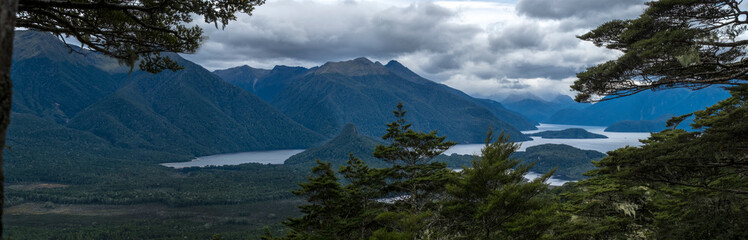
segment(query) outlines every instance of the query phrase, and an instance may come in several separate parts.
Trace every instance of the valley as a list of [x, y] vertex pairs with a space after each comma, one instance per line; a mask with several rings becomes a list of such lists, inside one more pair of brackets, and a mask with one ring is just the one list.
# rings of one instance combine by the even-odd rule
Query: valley
[[[567, 96], [559, 96], [549, 101], [530, 96], [515, 96], [503, 101], [473, 97], [461, 91], [422, 77], [395, 60], [384, 64], [363, 58], [327, 63], [312, 68], [280, 66], [265, 70], [246, 66], [210, 71], [175, 54], [170, 55], [185, 69], [156, 74], [126, 69], [107, 57], [91, 52], [84, 54], [71, 53], [55, 36], [33, 31], [18, 31], [13, 62], [14, 98], [3, 166], [5, 170], [4, 238], [20, 239], [208, 239], [217, 234], [227, 239], [253, 239], [265, 233], [265, 226], [274, 234], [283, 234], [287, 230], [281, 221], [302, 214], [296, 207], [306, 202], [291, 192], [308, 180], [316, 159], [331, 163], [334, 170], [346, 164], [351, 153], [372, 168], [388, 168], [393, 164], [372, 155], [378, 145], [389, 144], [381, 138], [387, 131], [396, 105], [402, 102], [407, 112], [406, 119], [419, 134], [433, 132], [456, 144], [429, 161], [455, 170], [470, 166], [485, 146], [484, 141], [488, 129], [504, 134], [521, 146], [511, 156], [522, 159], [523, 164], [535, 164], [525, 176], [530, 181], [557, 167], [556, 172], [545, 183], [564, 189], [565, 183], [587, 178], [584, 173], [595, 168], [591, 162], [601, 160], [607, 152], [627, 146], [642, 146], [640, 140], [650, 138], [650, 128], [631, 129], [634, 124], [624, 121], [647, 121], [664, 124], [664, 119], [706, 107], [728, 96], [727, 91], [714, 87], [702, 92], [662, 91], [635, 98], [591, 104], [576, 104]], [[541, 132], [569, 130], [574, 128], [608, 138], [593, 138], [576, 132], [565, 138], [530, 136]], [[614, 131], [606, 131], [606, 126], [621, 122], [630, 123]], [[662, 107], [668, 101], [679, 107]]]

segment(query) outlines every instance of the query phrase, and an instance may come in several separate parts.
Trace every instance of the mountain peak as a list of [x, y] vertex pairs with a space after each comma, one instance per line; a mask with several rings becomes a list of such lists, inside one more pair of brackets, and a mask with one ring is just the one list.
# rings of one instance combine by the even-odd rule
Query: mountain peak
[[358, 131], [356, 127], [353, 123], [347, 123], [343, 128], [343, 129], [339, 135], [359, 135]]
[[375, 63], [364, 57], [360, 57], [355, 59], [346, 61], [338, 62], [329, 62], [321, 66], [315, 73], [318, 74], [336, 73], [348, 76], [381, 75], [388, 74], [389, 70], [379, 63]]
[[410, 81], [421, 84], [428, 83], [432, 81], [425, 79], [409, 69], [397, 61], [393, 60], [390, 60], [385, 66], [385, 68], [389, 69], [392, 73]]

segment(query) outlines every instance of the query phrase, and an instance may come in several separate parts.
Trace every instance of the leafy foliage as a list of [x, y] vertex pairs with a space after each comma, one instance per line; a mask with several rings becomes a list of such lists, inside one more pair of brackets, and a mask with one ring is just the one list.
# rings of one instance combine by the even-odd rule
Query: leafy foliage
[[[579, 183], [578, 189], [568, 194], [572, 203], [571, 207], [580, 218], [570, 224], [585, 224], [593, 221], [595, 226], [583, 235], [618, 236], [622, 238], [735, 239], [748, 238], [748, 233], [741, 226], [748, 224], [746, 216], [748, 189], [745, 172], [747, 163], [748, 137], [748, 86], [742, 85], [732, 89], [733, 96], [705, 110], [696, 112], [693, 127], [704, 129], [699, 132], [688, 132], [677, 129], [654, 133], [641, 148], [627, 147], [610, 152], [608, 156], [595, 164], [601, 168], [588, 173], [593, 177]], [[571, 230], [570, 234], [581, 232]]]
[[255, 6], [263, 4], [265, 0], [219, 1], [187, 0], [173, 1], [142, 1], [130, 0], [86, 1], [57, 1], [19, 0], [16, 16], [16, 27], [50, 32], [59, 37], [68, 36], [73, 37], [86, 47], [103, 54], [117, 59], [132, 68], [139, 59], [141, 70], [155, 73], [165, 69], [177, 70], [182, 68], [174, 60], [159, 54], [164, 52], [193, 53], [204, 40], [202, 29], [198, 26], [186, 26], [196, 16], [203, 16], [205, 22], [224, 26], [236, 18], [235, 14], [239, 12], [250, 14]]
[[623, 52], [619, 58], [589, 68], [585, 71], [577, 74], [578, 79], [571, 87], [580, 93], [576, 96], [576, 101], [589, 101], [599, 97], [626, 96], [650, 89], [683, 88], [700, 89], [715, 84], [723, 84], [738, 85], [747, 83], [748, 77], [745, 69], [748, 61], [745, 57], [748, 41], [739, 38], [745, 33], [747, 23], [745, 10], [740, 8], [741, 1], [733, 0], [712, 0], [704, 1], [682, 0], [663, 0], [646, 3], [650, 6], [639, 18], [632, 20], [612, 20], [579, 37], [595, 44]]
[[[528, 173], [533, 164], [521, 164], [521, 160], [509, 157], [519, 148], [518, 144], [510, 142], [506, 136], [502, 134], [492, 143], [492, 133], [489, 132], [480, 159], [473, 161], [471, 168], [464, 168], [460, 174], [460, 178], [453, 184], [447, 185], [447, 193], [451, 196], [445, 205], [447, 210], [445, 214], [454, 226], [451, 230], [456, 239], [502, 239], [506, 238], [521, 239], [536, 239], [543, 235], [544, 230], [553, 222], [545, 222], [554, 212], [545, 208], [554, 207], [545, 199], [538, 197], [548, 187], [544, 182], [549, 179], [555, 170], [551, 170], [530, 182], [526, 182], [524, 175]], [[532, 223], [528, 224], [526, 217], [538, 218]]]

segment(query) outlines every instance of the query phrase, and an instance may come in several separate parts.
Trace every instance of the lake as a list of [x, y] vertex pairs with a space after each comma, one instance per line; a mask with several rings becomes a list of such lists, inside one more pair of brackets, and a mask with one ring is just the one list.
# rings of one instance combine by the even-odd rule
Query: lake
[[[534, 140], [530, 141], [520, 142], [521, 146], [519, 151], [523, 151], [528, 147], [549, 143], [558, 144], [566, 144], [580, 149], [589, 150], [593, 150], [605, 153], [612, 150], [627, 146], [639, 146], [643, 144], [638, 140], [648, 138], [651, 134], [647, 132], [604, 132], [605, 126], [587, 126], [573, 125], [551, 124], [539, 124], [538, 130], [526, 131], [521, 132], [527, 134], [553, 130], [562, 130], [570, 128], [582, 128], [592, 133], [601, 134], [607, 136], [607, 139], [546, 139], [539, 137], [530, 137]], [[444, 153], [448, 155], [455, 153], [460, 154], [479, 154], [484, 144], [462, 144], [452, 147]]]
[[195, 167], [217, 166], [230, 165], [237, 165], [247, 163], [278, 164], [282, 164], [287, 159], [296, 154], [303, 152], [306, 149], [289, 149], [285, 150], [259, 151], [214, 155], [198, 157], [188, 162], [166, 163], [160, 165], [174, 168]]
[[[608, 151], [627, 146], [638, 146], [642, 145], [639, 140], [648, 138], [651, 133], [624, 133], [604, 132], [605, 126], [587, 126], [552, 124], [539, 124], [538, 130], [526, 131], [522, 133], [533, 133], [551, 130], [561, 130], [569, 128], [582, 128], [590, 132], [607, 136], [607, 139], [544, 139], [540, 137], [532, 137], [532, 141], [520, 142], [521, 146], [520, 151], [524, 151], [528, 147], [549, 143], [560, 144], [566, 144], [578, 148], [588, 150], [596, 150], [604, 153]], [[213, 155], [198, 157], [188, 162], [166, 163], [160, 165], [174, 168], [237, 165], [245, 163], [278, 164], [283, 164], [284, 161], [294, 155], [304, 151], [304, 149], [288, 149], [284, 150], [260, 151]], [[459, 144], [449, 149], [445, 154], [469, 154], [474, 155], [479, 154], [484, 144]], [[560, 185], [569, 181], [553, 178], [548, 181], [552, 186]], [[541, 174], [533, 173], [529, 173], [526, 177], [531, 179], [539, 176]]]

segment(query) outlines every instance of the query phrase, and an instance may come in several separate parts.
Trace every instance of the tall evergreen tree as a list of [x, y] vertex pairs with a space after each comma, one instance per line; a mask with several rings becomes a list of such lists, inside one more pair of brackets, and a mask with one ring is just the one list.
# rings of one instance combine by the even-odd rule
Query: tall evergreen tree
[[540, 177], [528, 182], [524, 177], [529, 171], [533, 164], [521, 164], [521, 160], [509, 156], [519, 148], [519, 144], [511, 142], [502, 132], [494, 142], [492, 131], [489, 131], [481, 157], [472, 161], [472, 166], [464, 168], [460, 173], [459, 180], [452, 184], [447, 185], [447, 192], [451, 198], [446, 204], [447, 216], [454, 224], [453, 232], [454, 238], [463, 239], [538, 239], [550, 225], [548, 221], [554, 213], [552, 204], [546, 199], [539, 196], [548, 189], [545, 181], [549, 179], [555, 170], [551, 170]]
[[346, 165], [341, 167], [339, 171], [349, 183], [343, 187], [346, 194], [345, 208], [352, 212], [347, 221], [350, 231], [347, 235], [347, 239], [368, 239], [372, 232], [379, 227], [375, 220], [376, 216], [383, 211], [383, 204], [376, 200], [383, 196], [383, 189], [385, 185], [385, 179], [380, 169], [369, 168], [362, 160], [350, 154]]
[[[577, 190], [568, 195], [573, 201], [572, 209], [577, 218], [569, 224], [592, 222], [597, 225], [595, 232], [579, 233], [580, 238], [598, 235], [617, 236], [624, 238], [701, 239], [748, 239], [748, 231], [743, 227], [748, 224], [748, 154], [748, 85], [742, 85], [731, 89], [731, 97], [705, 110], [696, 112], [693, 126], [703, 130], [694, 132], [672, 129], [652, 134], [642, 147], [628, 147], [609, 152], [609, 156], [596, 163], [599, 169], [590, 172], [591, 179], [580, 182]], [[679, 117], [675, 122], [684, 119]]]
[[389, 145], [377, 145], [373, 155], [394, 165], [385, 172], [390, 180], [388, 192], [400, 198], [397, 202], [407, 204], [406, 210], [417, 212], [425, 210], [433, 195], [441, 192], [452, 175], [452, 171], [446, 168], [446, 164], [442, 163], [431, 162], [432, 159], [456, 144], [450, 141], [445, 141], [445, 136], [438, 136], [436, 130], [426, 133], [410, 129], [411, 125], [404, 120], [406, 112], [403, 108], [403, 104], [399, 103], [393, 112], [396, 120], [388, 124], [387, 133], [381, 138], [389, 142]]
[[343, 236], [346, 231], [346, 218], [348, 209], [346, 209], [344, 203], [346, 196], [345, 192], [332, 169], [330, 164], [317, 160], [318, 165], [312, 168], [312, 176], [308, 177], [308, 182], [300, 184], [301, 189], [293, 191], [294, 194], [305, 197], [308, 204], [304, 205], [298, 206], [304, 215], [302, 217], [289, 219], [283, 223], [290, 228], [292, 232], [287, 235], [284, 239], [344, 239]]

